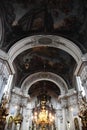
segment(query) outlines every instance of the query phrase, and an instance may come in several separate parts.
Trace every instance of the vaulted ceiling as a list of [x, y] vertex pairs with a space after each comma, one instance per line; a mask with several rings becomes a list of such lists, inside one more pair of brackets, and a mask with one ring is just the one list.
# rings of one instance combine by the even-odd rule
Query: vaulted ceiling
[[14, 66], [16, 69], [17, 73], [16, 82], [16, 86], [21, 86], [21, 84], [26, 77], [34, 73], [41, 72], [51, 72], [56, 74], [62, 77], [67, 83], [70, 89], [72, 87], [73, 75], [76, 65], [76, 63], [74, 59], [74, 58], [64, 51], [56, 48], [50, 47], [36, 47], [31, 49], [30, 49], [23, 52], [17, 56], [17, 57], [14, 61]]
[[[50, 34], [54, 35], [54, 34], [59, 36], [59, 35], [67, 38], [74, 42], [81, 50], [83, 53], [87, 53], [87, 1], [85, 0], [10, 0], [0, 0], [0, 47], [3, 51], [8, 52], [11, 47], [18, 41], [23, 38], [28, 37], [32, 35], [45, 34], [45, 35]], [[28, 49], [29, 50], [23, 52], [16, 57], [13, 64], [16, 72], [15, 81], [15, 85], [19, 87], [21, 86], [21, 84], [26, 77], [34, 73], [43, 71], [47, 71], [52, 72], [59, 75], [60, 76], [65, 80], [68, 85], [69, 88], [72, 88], [73, 84], [73, 75], [76, 64], [75, 60], [69, 54], [62, 50], [56, 48], [50, 47], [34, 47], [36, 48]], [[34, 87], [34, 90], [38, 85], [36, 84], [40, 85], [44, 83], [36, 83], [32, 88], [29, 93], [32, 93]], [[59, 93], [58, 88], [54, 87], [55, 88], [55, 92]], [[48, 84], [50, 83], [46, 82], [48, 86]]]
[[[30, 95], [31, 99], [32, 97], [40, 95], [42, 93], [46, 94], [50, 96], [52, 95], [53, 97], [58, 98], [58, 97], [61, 93], [60, 90], [57, 85], [49, 81], [41, 80], [43, 81], [39, 81], [32, 85], [29, 90], [28, 93]], [[35, 90], [36, 90], [36, 91], [35, 92]]]
[[0, 21], [0, 25], [2, 21], [2, 34], [1, 43], [0, 45], [3, 50], [8, 51], [9, 48], [17, 41], [22, 38], [30, 35], [41, 34], [53, 34], [60, 35], [72, 40], [81, 48], [84, 53], [87, 51], [87, 43], [86, 45], [87, 39], [87, 1], [85, 0], [41, 0], [10, 0], [12, 1], [6, 0], [1, 0], [0, 3], [0, 17], [1, 15]]

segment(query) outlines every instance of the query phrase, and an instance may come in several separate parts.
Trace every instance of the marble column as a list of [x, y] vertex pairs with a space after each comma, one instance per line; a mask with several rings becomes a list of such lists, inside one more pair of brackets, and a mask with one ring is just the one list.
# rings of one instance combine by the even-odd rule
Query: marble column
[[67, 99], [62, 99], [61, 102], [62, 107], [63, 119], [63, 130], [67, 130], [66, 123], [67, 119], [65, 118], [67, 117], [66, 114], [67, 103]]
[[69, 113], [69, 120], [70, 126], [70, 130], [75, 130], [75, 127], [74, 118], [78, 118], [79, 120], [78, 114], [79, 110], [78, 105], [78, 93], [72, 93], [74, 94], [70, 96], [68, 100], [69, 102], [68, 101]]
[[62, 107], [63, 117], [63, 130], [66, 130], [66, 111], [65, 107]]
[[15, 123], [13, 122], [12, 126], [12, 130], [15, 130]]
[[82, 79], [82, 85], [84, 89], [85, 93], [86, 100], [87, 102], [87, 78], [84, 82]]
[[58, 111], [57, 109], [56, 116], [56, 122], [55, 120], [56, 127], [57, 129], [55, 130], [61, 130], [63, 125], [63, 119], [62, 110], [60, 108]]
[[24, 130], [26, 127], [26, 130], [29, 130], [29, 114], [27, 110], [26, 111], [26, 107], [23, 107], [23, 119], [22, 126], [22, 130]]

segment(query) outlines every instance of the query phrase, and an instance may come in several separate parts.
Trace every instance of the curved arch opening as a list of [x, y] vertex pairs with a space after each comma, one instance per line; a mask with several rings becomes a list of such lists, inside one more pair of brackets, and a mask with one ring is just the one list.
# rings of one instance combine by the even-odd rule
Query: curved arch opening
[[59, 87], [57, 85], [50, 81], [46, 80], [43, 80], [39, 81], [35, 82], [37, 83], [32, 84], [28, 91], [28, 93], [30, 96], [31, 97], [37, 96], [41, 93], [46, 93], [51, 96], [57, 97], [58, 99], [58, 97], [61, 93]]
[[[80, 59], [81, 59], [82, 53], [79, 47], [77, 46], [71, 41], [65, 38], [59, 36], [51, 35], [38, 35], [34, 36], [31, 36], [23, 39], [15, 43], [10, 49], [8, 53], [9, 57], [10, 56], [12, 63], [14, 59], [22, 52], [31, 48], [40, 46], [44, 46], [55, 47], [65, 51], [71, 55], [75, 60], [77, 63], [77, 65]], [[42, 40], [43, 41], [45, 42], [41, 42], [41, 38], [42, 39], [42, 38], [45, 40]], [[50, 39], [50, 43], [49, 41]]]
[[61, 93], [61, 95], [62, 95], [68, 92], [68, 87], [65, 81], [59, 76], [50, 72], [40, 72], [33, 74], [26, 78], [22, 84], [21, 89], [23, 93], [27, 95], [28, 93], [28, 91], [33, 84], [39, 81], [43, 81], [42, 80], [53, 82], [55, 85], [56, 83], [56, 86], [60, 89]]

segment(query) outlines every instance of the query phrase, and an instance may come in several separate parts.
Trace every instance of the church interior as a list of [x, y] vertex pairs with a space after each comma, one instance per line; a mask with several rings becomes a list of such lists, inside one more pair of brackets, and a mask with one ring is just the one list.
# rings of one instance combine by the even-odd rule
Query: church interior
[[0, 0], [0, 130], [87, 130], [87, 0]]

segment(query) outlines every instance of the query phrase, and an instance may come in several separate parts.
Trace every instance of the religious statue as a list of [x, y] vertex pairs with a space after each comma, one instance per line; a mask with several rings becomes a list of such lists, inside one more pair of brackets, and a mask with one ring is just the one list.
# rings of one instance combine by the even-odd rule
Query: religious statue
[[86, 99], [82, 97], [79, 102], [79, 108], [80, 106], [79, 110], [80, 108], [79, 117], [81, 118], [82, 126], [82, 130], [87, 130], [87, 104]]
[[16, 126], [16, 130], [20, 130], [22, 121], [23, 121], [23, 117], [21, 113], [19, 111], [14, 118], [13, 120]]

